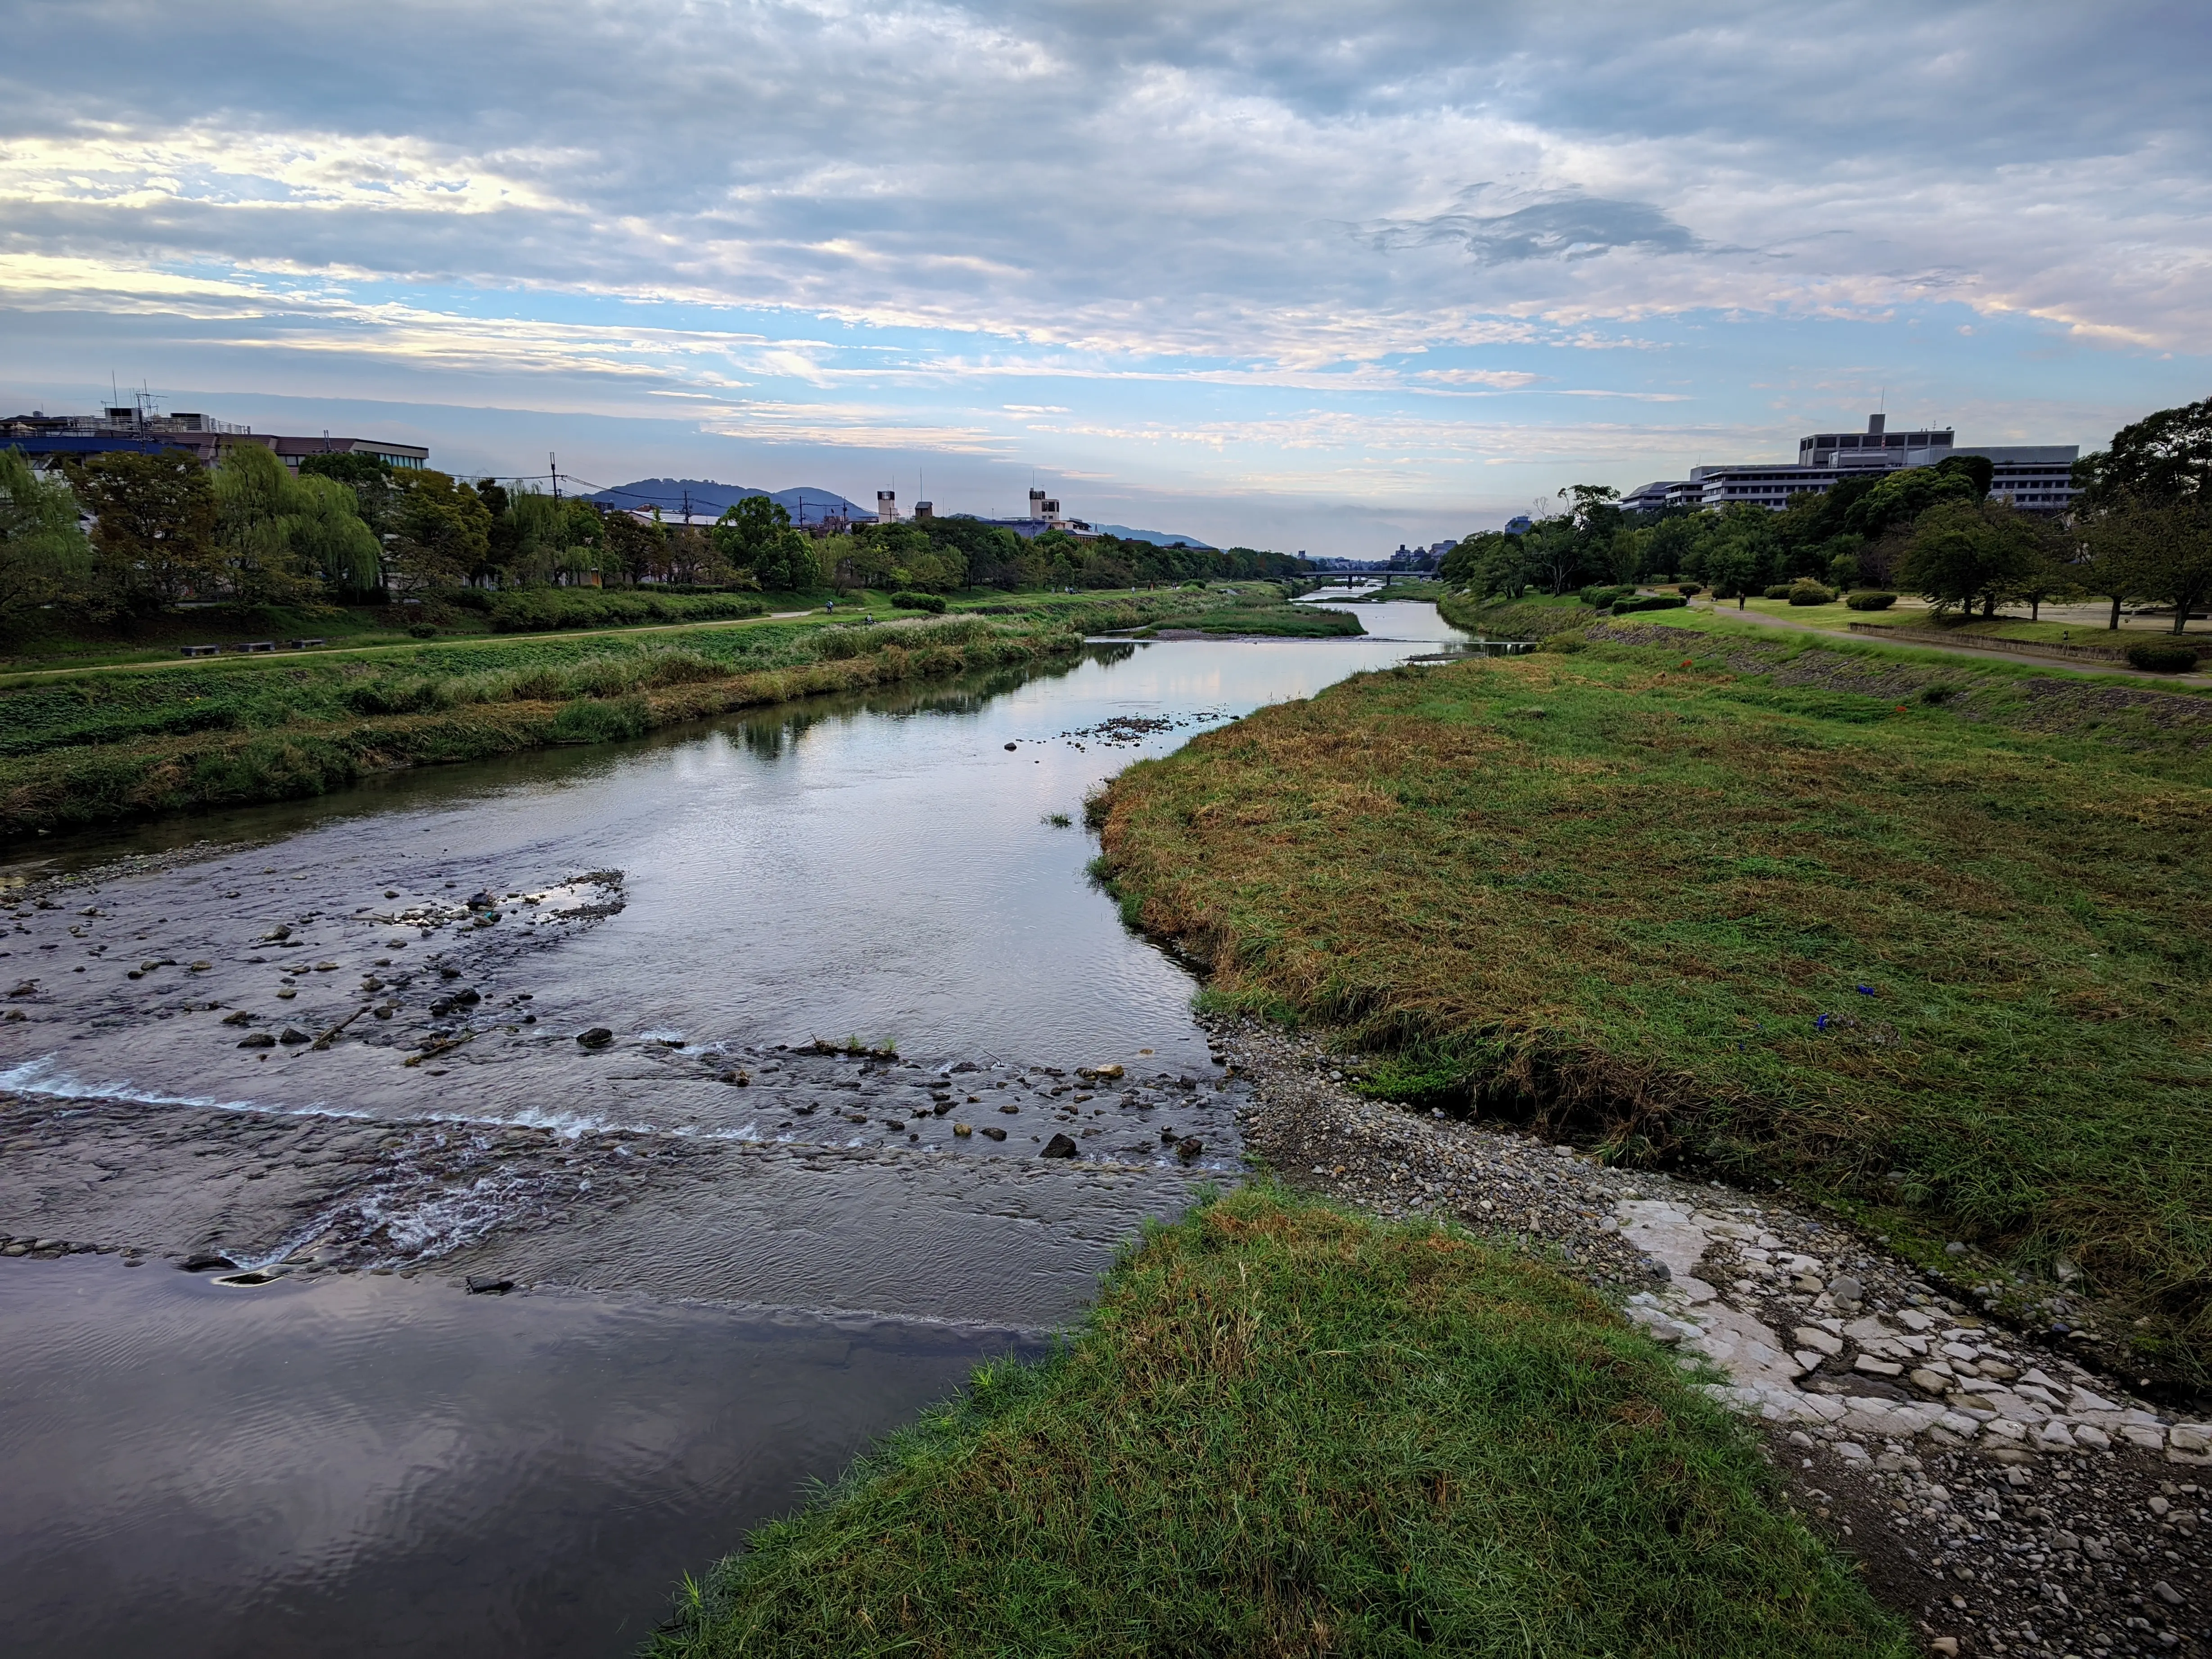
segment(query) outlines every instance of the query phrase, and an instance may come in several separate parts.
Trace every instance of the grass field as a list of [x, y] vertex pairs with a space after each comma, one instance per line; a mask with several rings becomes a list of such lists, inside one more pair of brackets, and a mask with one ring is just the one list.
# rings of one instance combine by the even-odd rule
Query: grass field
[[983, 1368], [964, 1395], [902, 1432], [798, 1516], [770, 1525], [680, 1598], [678, 1620], [649, 1650], [660, 1659], [830, 1655], [1220, 1656], [1617, 1656], [1619, 1659], [1870, 1659], [1915, 1650], [1839, 1562], [1776, 1505], [1774, 1484], [1743, 1430], [1690, 1389], [1682, 1373], [1587, 1291], [1542, 1267], [1425, 1224], [1385, 1225], [1248, 1188], [1153, 1231], [1116, 1264], [1088, 1322], [1052, 1360]]
[[1912, 1249], [1968, 1237], [2033, 1267], [2070, 1255], [2098, 1289], [2138, 1303], [2144, 1354], [2201, 1376], [2212, 1336], [2212, 700], [2118, 681], [2053, 678], [2006, 662], [1959, 664], [1793, 636], [1700, 634], [1629, 618], [1607, 630], [1633, 641], [1370, 675], [1249, 718], [1121, 775], [1102, 806], [1105, 865], [1131, 918], [1212, 963], [1214, 1000], [1333, 1025], [1376, 1054], [1375, 1088], [1579, 1129], [1633, 1159], [1694, 1154], [1747, 1181], [1778, 1176], [1855, 1209]]
[[655, 726], [800, 696], [1032, 661], [1079, 649], [1085, 630], [1136, 626], [1159, 614], [1192, 615], [1210, 604], [1231, 611], [1245, 599], [1168, 594], [1036, 598], [932, 620], [875, 618], [877, 626], [850, 626], [851, 616], [548, 636], [489, 637], [380, 648], [16, 677], [0, 684], [0, 836], [201, 808], [321, 794], [391, 767], [486, 758], [540, 745], [631, 738]]

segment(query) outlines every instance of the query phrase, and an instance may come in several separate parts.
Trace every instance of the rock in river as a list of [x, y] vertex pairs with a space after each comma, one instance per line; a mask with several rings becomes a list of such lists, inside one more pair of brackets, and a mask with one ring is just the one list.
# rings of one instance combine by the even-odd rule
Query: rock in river
[[1042, 1151], [1039, 1156], [1048, 1158], [1073, 1158], [1077, 1154], [1078, 1150], [1075, 1141], [1063, 1133], [1055, 1133]]
[[602, 1026], [591, 1028], [577, 1035], [575, 1041], [580, 1046], [587, 1049], [603, 1048], [612, 1042], [614, 1035], [610, 1029]]

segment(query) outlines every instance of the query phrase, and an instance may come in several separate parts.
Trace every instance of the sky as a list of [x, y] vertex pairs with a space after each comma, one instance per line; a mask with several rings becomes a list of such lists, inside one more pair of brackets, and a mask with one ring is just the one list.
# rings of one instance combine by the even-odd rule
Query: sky
[[2103, 443], [2128, 420], [2212, 393], [2212, 11], [2185, 4], [1926, 4], [1869, 14], [1771, 3], [1512, 4], [1103, 0], [1054, 4], [416, 3], [355, 7], [13, 0], [0, 33], [0, 410], [94, 411], [116, 386], [258, 428], [419, 441], [447, 470], [615, 484], [652, 475], [933, 500], [939, 512], [1017, 513], [1034, 483], [1078, 516], [1281, 550], [1365, 557], [1497, 525], [1578, 481], [1632, 486], [1717, 461], [1793, 459], [1801, 434], [1864, 424], [1953, 426], [1960, 443]]

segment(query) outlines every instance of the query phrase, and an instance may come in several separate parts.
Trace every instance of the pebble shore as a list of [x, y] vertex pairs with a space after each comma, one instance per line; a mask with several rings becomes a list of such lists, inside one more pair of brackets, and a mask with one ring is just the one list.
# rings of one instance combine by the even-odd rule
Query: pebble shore
[[1781, 1201], [1712, 1183], [1609, 1168], [1573, 1148], [1363, 1098], [1350, 1087], [1348, 1062], [1318, 1045], [1255, 1022], [1216, 1024], [1218, 1048], [1253, 1091], [1242, 1118], [1247, 1147], [1287, 1183], [1391, 1218], [1431, 1214], [1553, 1260], [1618, 1299], [1625, 1315], [1704, 1376], [1704, 1389], [1757, 1425], [1798, 1511], [1857, 1560], [1878, 1597], [1915, 1621], [1931, 1653], [2094, 1659], [2125, 1655], [2212, 1656], [2212, 1542], [2205, 1524], [2212, 1475], [2212, 1422], [2134, 1399], [2118, 1382], [2003, 1327], [1856, 1232]]

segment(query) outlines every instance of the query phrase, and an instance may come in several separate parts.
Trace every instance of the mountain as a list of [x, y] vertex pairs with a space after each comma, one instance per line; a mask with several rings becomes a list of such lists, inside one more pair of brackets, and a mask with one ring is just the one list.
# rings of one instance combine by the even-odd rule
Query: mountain
[[725, 509], [742, 500], [764, 495], [789, 511], [794, 523], [817, 523], [826, 517], [841, 514], [850, 518], [872, 519], [872, 514], [835, 492], [805, 486], [773, 492], [709, 480], [652, 478], [598, 491], [583, 498], [600, 504], [640, 510], [659, 507], [664, 518], [681, 522], [687, 507], [694, 521], [713, 522]]
[[1194, 536], [1154, 532], [1112, 524], [1097, 523], [1092, 527], [1100, 532], [1127, 540], [1139, 540], [1163, 546], [1181, 543], [1188, 547], [1206, 550], [1214, 550], [1211, 544]]

